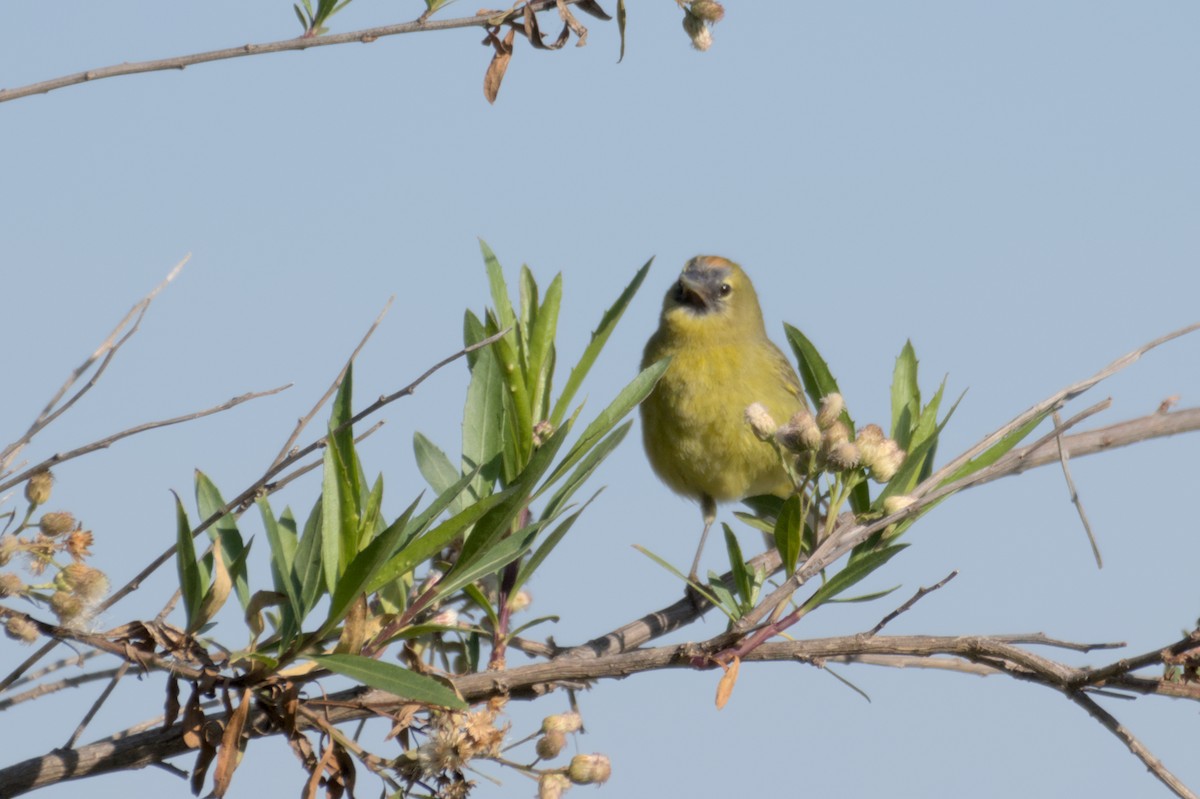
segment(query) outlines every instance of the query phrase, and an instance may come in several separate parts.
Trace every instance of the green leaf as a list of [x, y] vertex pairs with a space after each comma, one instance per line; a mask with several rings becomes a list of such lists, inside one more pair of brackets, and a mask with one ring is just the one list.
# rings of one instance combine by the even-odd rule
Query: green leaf
[[349, 497], [350, 484], [346, 474], [346, 466], [341, 460], [338, 448], [327, 445], [323, 460], [322, 497], [322, 561], [326, 591], [332, 594], [344, 568], [357, 553], [358, 525]]
[[321, 500], [319, 497], [310, 515], [307, 520], [297, 549], [295, 565], [297, 575], [301, 584], [301, 610], [298, 621], [302, 623], [304, 619], [324, 593], [323, 566], [325, 549], [323, 539], [325, 538], [322, 522], [323, 513]]
[[741, 511], [734, 511], [735, 517], [749, 526], [754, 529], [773, 537], [775, 533], [775, 525], [752, 514]]
[[831, 603], [860, 603], [872, 601], [889, 595], [900, 588], [900, 584], [887, 589], [867, 594], [852, 597], [836, 598], [828, 600]]
[[507, 532], [520, 511], [527, 506], [532, 488], [549, 467], [569, 432], [572, 424], [566, 423], [552, 435], [550, 439], [534, 452], [528, 464], [511, 486], [516, 491], [481, 518], [465, 541], [458, 560], [447, 575], [470, 565], [476, 557], [480, 556]]
[[559, 272], [547, 288], [544, 302], [537, 312], [530, 330], [528, 375], [528, 389], [530, 397], [530, 406], [538, 422], [549, 417], [549, 395], [553, 373], [553, 349], [562, 296], [562, 276]]
[[485, 613], [491, 626], [490, 629], [494, 631], [500, 629], [500, 620], [496, 611], [487, 597], [479, 587], [474, 584], [468, 583], [463, 588], [464, 592], [476, 605], [481, 610]]
[[534, 540], [545, 523], [537, 522], [510, 535], [484, 551], [465, 566], [460, 567], [461, 559], [436, 586], [436, 593], [433, 601], [437, 602], [452, 594], [465, 585], [487, 575], [494, 573], [522, 556], [531, 548]]
[[471, 504], [454, 516], [407, 544], [383, 566], [369, 583], [366, 593], [375, 593], [385, 584], [396, 580], [436, 554], [458, 535], [498, 505], [510, 499], [514, 493], [513, 488], [497, 493]]
[[516, 463], [523, 465], [528, 459], [532, 446], [532, 435], [533, 421], [529, 395], [526, 388], [526, 379], [519, 360], [519, 354], [510, 337], [506, 336], [491, 344], [499, 366], [499, 372], [504, 381], [506, 392], [503, 396], [507, 400], [508, 422], [515, 434], [516, 451], [514, 455]]
[[299, 631], [301, 617], [303, 613], [301, 583], [296, 574], [294, 566], [298, 543], [295, 522], [287, 511], [281, 519], [276, 519], [266, 497], [262, 496], [256, 501], [269, 544], [272, 578], [275, 591], [287, 597], [287, 604], [281, 608], [280, 639], [280, 650], [286, 649]]
[[850, 562], [816, 591], [800, 608], [805, 612], [810, 611], [856, 584], [882, 566], [907, 546], [906, 544], [895, 544], [885, 548], [866, 553], [857, 559]]
[[467, 709], [468, 705], [449, 688], [430, 677], [418, 674], [400, 666], [357, 655], [346, 654], [306, 655], [321, 667], [350, 678], [364, 685], [416, 702], [461, 710]]
[[444, 511], [449, 509], [452, 515], [459, 513], [467, 505], [464, 492], [469, 484], [475, 477], [475, 472], [469, 472], [460, 477], [457, 482], [450, 486], [432, 501], [430, 505], [414, 518], [408, 525], [402, 542], [402, 546], [406, 545], [412, 538], [423, 533], [432, 522]]
[[516, 329], [518, 336], [518, 347], [521, 358], [521, 366], [524, 373], [528, 374], [530, 367], [530, 341], [538, 313], [538, 288], [535, 280], [528, 266], [523, 264], [519, 273], [519, 315]]
[[837, 383], [826, 363], [810, 340], [800, 331], [794, 327], [785, 323], [785, 334], [798, 360], [799, 373], [806, 392], [815, 407], [819, 407], [822, 398], [833, 393], [840, 393]]
[[802, 516], [801, 498], [794, 494], [785, 500], [779, 513], [773, 533], [775, 544], [785, 569], [785, 574], [789, 576], [795, 572], [801, 548], [801, 535], [805, 522]]
[[193, 623], [198, 619], [200, 607], [207, 584], [207, 577], [201, 574], [201, 568], [197, 560], [192, 533], [183, 504], [176, 494], [177, 526], [176, 560], [180, 581], [181, 595], [187, 621], [187, 630], [191, 632]]
[[745, 560], [737, 538], [727, 523], [722, 522], [726, 545], [734, 584], [743, 605], [751, 600], [752, 592], [752, 585], [750, 575], [746, 568]]
[[422, 475], [437, 494], [441, 494], [458, 481], [461, 476], [460, 470], [454, 466], [445, 452], [420, 432], [414, 432], [413, 441], [413, 449], [418, 468]]
[[462, 443], [463, 471], [482, 469], [472, 484], [474, 497], [482, 497], [490, 493], [498, 465], [497, 456], [503, 451], [503, 437], [506, 420], [503, 400], [504, 380], [494, 351], [490, 347], [478, 351], [467, 392], [462, 425]]
[[309, 23], [308, 21], [299, 7], [299, 5], [294, 4], [293, 8], [303, 28], [306, 32], [309, 28]]
[[650, 393], [669, 365], [669, 359], [663, 359], [645, 369], [618, 393], [617, 397], [588, 425], [578, 440], [537, 494], [542, 493], [548, 486], [554, 483], [570, 468], [579, 461], [618, 423]]
[[[707, 585], [702, 584], [698, 581], [689, 581], [688, 577], [664, 559], [641, 545], [634, 545], [634, 549], [646, 556], [670, 573], [689, 585], [699, 594], [733, 621], [737, 621], [736, 606], [732, 601], [732, 597], [717, 580]], [[713, 592], [717, 592], [728, 598], [728, 603], [721, 602]]]
[[579, 510], [572, 514], [555, 528], [545, 539], [529, 559], [525, 562], [521, 566], [510, 593], [514, 594], [532, 577], [536, 570], [558, 544], [573, 525], [582, 512], [601, 492], [597, 491]]
[[367, 592], [368, 587], [385, 564], [392, 556], [419, 501], [419, 496], [400, 516], [358, 554], [348, 565], [331, 596], [329, 613], [317, 636], [319, 641], [342, 621], [356, 599]]
[[[236, 592], [243, 610], [247, 609], [250, 599], [250, 593], [246, 571], [247, 548], [239, 531], [234, 516], [230, 513], [226, 513], [209, 528], [209, 536], [214, 539], [219, 539]], [[195, 474], [195, 489], [197, 505], [201, 518], [206, 520], [216, 515], [226, 504], [216, 486], [204, 473], [197, 470]]]
[[500, 329], [515, 328], [516, 318], [512, 307], [508, 289], [504, 278], [503, 271], [494, 253], [484, 241], [480, 238], [480, 246], [484, 261], [490, 288], [493, 305], [496, 311]]
[[911, 446], [914, 421], [918, 416], [921, 408], [920, 392], [917, 377], [918, 369], [918, 362], [910, 339], [905, 344], [896, 360], [891, 389], [891, 436], [905, 451]]
[[594, 472], [599, 465], [621, 442], [627, 434], [633, 423], [628, 420], [597, 445], [580, 460], [574, 471], [555, 492], [547, 502], [542, 514], [542, 519], [553, 519], [559, 514], [576, 491]]
[[555, 404], [549, 420], [556, 427], [560, 424], [584, 379], [594, 364], [600, 352], [643, 281], [653, 261], [652, 257], [637, 273], [615, 302], [603, 315], [597, 329], [593, 332], [589, 343], [579, 361], [571, 371], [562, 393]]
[[348, 506], [357, 518], [362, 512], [362, 485], [360, 481], [352, 427], [350, 421], [353, 415], [352, 401], [353, 363], [348, 363], [344, 375], [337, 392], [331, 409], [329, 445], [337, 449], [338, 458], [344, 470], [344, 478], [347, 483], [347, 493], [345, 498], [351, 502]]

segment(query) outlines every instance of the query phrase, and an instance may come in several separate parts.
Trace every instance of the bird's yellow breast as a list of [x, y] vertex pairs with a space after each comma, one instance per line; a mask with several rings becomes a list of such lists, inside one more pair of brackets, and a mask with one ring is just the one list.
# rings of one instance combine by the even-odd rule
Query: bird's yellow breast
[[780, 424], [804, 407], [797, 379], [788, 360], [761, 330], [741, 330], [681, 311], [664, 317], [662, 326], [646, 346], [643, 367], [669, 356], [673, 359], [654, 391], [641, 406], [644, 442], [652, 468], [674, 491], [692, 497], [728, 501], [761, 494], [787, 495], [791, 489], [790, 481], [776, 451], [771, 446], [757, 439], [744, 418], [745, 408], [755, 402], [762, 403]]

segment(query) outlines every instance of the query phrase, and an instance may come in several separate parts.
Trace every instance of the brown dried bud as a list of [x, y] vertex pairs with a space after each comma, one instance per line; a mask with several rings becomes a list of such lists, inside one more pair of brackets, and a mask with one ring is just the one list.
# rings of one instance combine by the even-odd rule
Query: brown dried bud
[[29, 501], [31, 505], [38, 506], [45, 504], [50, 497], [54, 478], [50, 470], [42, 470], [32, 475], [26, 484], [24, 491], [25, 498]]
[[69, 534], [64, 548], [71, 556], [77, 560], [82, 559], [91, 555], [90, 548], [94, 540], [92, 532], [86, 530], [78, 529]]
[[712, 35], [707, 24], [699, 17], [689, 11], [685, 11], [683, 22], [683, 26], [689, 37], [694, 48], [701, 51], [707, 51], [712, 45]]
[[557, 730], [553, 730], [548, 732], [537, 741], [535, 748], [538, 757], [545, 760], [549, 760], [558, 756], [566, 745], [566, 736], [564, 732]]
[[5, 625], [5, 632], [8, 637], [25, 644], [29, 644], [37, 640], [38, 636], [38, 630], [34, 623], [23, 617], [12, 616], [7, 621]]
[[823, 431], [828, 429], [840, 418], [845, 406], [842, 396], [838, 393], [832, 393], [822, 398], [817, 416], [817, 424]]
[[819, 449], [821, 442], [821, 432], [812, 414], [807, 410], [802, 410], [793, 415], [786, 425], [780, 428], [776, 434], [776, 440], [786, 449], [798, 454]]
[[571, 781], [564, 774], [557, 772], [543, 774], [539, 779], [538, 786], [538, 799], [559, 799], [571, 786]]
[[20, 541], [16, 535], [7, 535], [0, 538], [0, 566], [4, 566], [8, 564], [14, 554], [18, 553], [20, 546]]
[[611, 774], [611, 763], [607, 756], [598, 753], [587, 755], [582, 754], [573, 757], [567, 771], [568, 778], [575, 784], [601, 784], [607, 781]]
[[883, 502], [883, 510], [886, 515], [890, 515], [897, 513], [914, 504], [916, 500], [913, 497], [905, 495], [895, 495], [884, 498]]
[[565, 713], [548, 716], [543, 719], [541, 730], [545, 733], [556, 731], [567, 733], [573, 733], [582, 729], [582, 716], [577, 712], [572, 711]]
[[0, 597], [18, 596], [24, 594], [26, 589], [26, 585], [24, 581], [18, 574], [7, 572], [0, 575]]
[[827, 466], [829, 470], [842, 472], [854, 469], [859, 464], [859, 450], [854, 444], [848, 441], [844, 441], [836, 444], [828, 450], [825, 456]]
[[779, 426], [764, 405], [760, 403], [754, 403], [745, 408], [744, 418], [759, 439], [764, 441], [771, 440]]
[[58, 590], [49, 598], [49, 605], [50, 609], [58, 619], [60, 623], [66, 624], [80, 617], [84, 609], [84, 603], [80, 598], [66, 591]]
[[822, 439], [822, 449], [827, 453], [833, 449], [836, 445], [849, 441], [849, 429], [846, 424], [839, 419], [836, 419], [831, 425], [825, 427]]
[[68, 591], [78, 597], [86, 604], [90, 605], [95, 603], [107, 593], [109, 585], [106, 575], [101, 571], [85, 564], [76, 562], [69, 565], [62, 569], [59, 574], [59, 580]]
[[52, 538], [71, 532], [77, 528], [77, 522], [72, 513], [64, 511], [44, 513], [39, 521], [39, 529], [42, 534]]
[[711, 23], [715, 23], [720, 21], [724, 17], [725, 11], [722, 5], [714, 0], [694, 0], [690, 5], [690, 12], [705, 22]]
[[906, 458], [906, 454], [893, 439], [885, 439], [881, 445], [874, 464], [870, 466], [870, 476], [879, 483], [886, 483], [892, 479]]

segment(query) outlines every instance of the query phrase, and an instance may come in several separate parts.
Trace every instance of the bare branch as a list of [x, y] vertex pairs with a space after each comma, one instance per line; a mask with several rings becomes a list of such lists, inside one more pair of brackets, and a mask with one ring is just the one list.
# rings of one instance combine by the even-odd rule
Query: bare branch
[[340, 387], [350, 365], [357, 357], [367, 342], [374, 333], [390, 309], [395, 299], [394, 295], [389, 298], [384, 307], [365, 333], [347, 360], [346, 364], [326, 391], [307, 414], [299, 420], [292, 433], [284, 444], [271, 465], [273, 467], [282, 462], [299, 437], [304, 428], [309, 424], [319, 410]]
[[158, 421], [143, 423], [91, 443], [63, 453], [58, 453], [27, 469], [21, 473], [0, 484], [0, 492], [21, 483], [34, 473], [110, 446], [120, 440], [141, 433], [194, 420], [225, 411], [251, 400], [273, 395], [291, 388], [291, 383], [268, 390], [248, 393], [232, 398], [221, 404], [199, 411]]
[[[1062, 439], [1059, 435], [1056, 439], [1059, 457], [1064, 477], [1068, 487], [1071, 501], [1075, 506], [1088, 539], [1098, 568], [1103, 568], [1103, 562], [1096, 538], [1081, 500], [1068, 464], [1069, 456], [1062, 443]], [[1059, 413], [1055, 412], [1052, 416], [1056, 426], [1061, 426], [1062, 422]]]
[[[182, 259], [155, 288], [133, 306], [91, 355], [73, 371], [67, 380], [51, 398], [27, 431], [19, 438], [0, 451], [0, 476], [4, 475], [21, 450], [33, 437], [67, 410], [94, 386], [122, 345], [136, 333], [151, 303], [164, 288], [175, 278], [190, 259], [190, 255]], [[59, 403], [69, 390], [95, 363], [103, 358], [101, 364], [86, 384], [79, 389], [73, 396], [60, 406]]]
[[911, 608], [926, 595], [940, 589], [957, 576], [960, 572], [956, 569], [934, 585], [927, 587], [922, 587], [907, 601], [880, 620], [866, 635], [875, 636], [890, 622]]
[[[524, 14], [525, 3], [506, 11], [485, 13], [456, 19], [438, 20], [419, 19], [415, 21], [365, 29], [345, 33], [289, 39], [267, 43], [251, 44], [182, 56], [147, 61], [122, 63], [72, 74], [11, 89], [0, 90], [0, 103], [38, 94], [42, 94], [69, 86], [125, 75], [172, 70], [181, 70], [192, 65], [262, 54], [304, 50], [311, 48], [356, 42], [367, 44], [386, 37], [417, 32], [476, 27], [480, 28], [504, 24]], [[534, 13], [553, 8], [560, 3], [567, 5], [579, 3], [583, 0], [531, 0], [526, 4]]]

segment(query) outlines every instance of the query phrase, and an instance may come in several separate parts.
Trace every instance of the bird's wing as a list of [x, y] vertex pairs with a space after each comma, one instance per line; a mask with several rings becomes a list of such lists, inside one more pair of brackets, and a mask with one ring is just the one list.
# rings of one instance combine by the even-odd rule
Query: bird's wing
[[784, 385], [789, 393], [793, 394], [800, 402], [802, 406], [807, 407], [804, 391], [795, 369], [781, 350], [772, 342], [768, 342], [770, 346], [769, 359], [773, 368], [776, 372], [780, 383]]

